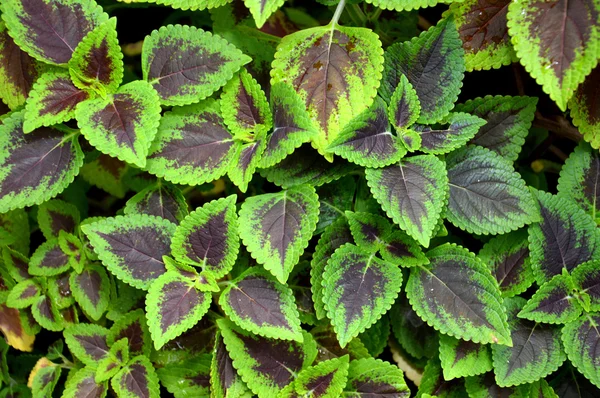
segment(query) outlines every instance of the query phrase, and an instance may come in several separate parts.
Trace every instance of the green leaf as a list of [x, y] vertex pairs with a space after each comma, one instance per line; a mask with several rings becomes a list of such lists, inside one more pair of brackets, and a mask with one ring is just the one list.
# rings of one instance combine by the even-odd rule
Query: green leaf
[[487, 149], [476, 146], [468, 146], [455, 151], [447, 156], [448, 174], [450, 189], [447, 218], [454, 225], [471, 233], [480, 234], [496, 234], [510, 232], [532, 222], [539, 220], [539, 212], [533, 198], [524, 181], [507, 160]]
[[260, 160], [259, 167], [266, 168], [273, 166], [278, 163], [291, 153], [302, 144], [307, 142], [316, 134], [317, 130], [313, 124], [307, 112], [302, 98], [297, 94], [292, 86], [283, 82], [279, 82], [271, 86], [270, 96], [271, 110], [273, 118], [273, 131], [266, 137], [267, 145]]
[[585, 313], [578, 319], [565, 325], [562, 331], [562, 339], [566, 353], [570, 361], [577, 369], [581, 373], [591, 382], [596, 386], [600, 388], [600, 365], [598, 361], [600, 345], [600, 314], [596, 313]]
[[209, 202], [198, 208], [187, 216], [176, 229], [171, 242], [171, 250], [175, 259], [181, 262], [199, 267], [212, 274], [217, 279], [227, 274], [232, 268], [237, 257], [239, 249], [238, 224], [235, 203], [238, 198], [235, 194], [230, 196]]
[[486, 96], [467, 101], [463, 104], [458, 104], [453, 111], [470, 113], [488, 122], [480, 127], [475, 136], [471, 139], [470, 143], [490, 149], [511, 162], [516, 161], [533, 121], [538, 99], [534, 97], [518, 96]]
[[385, 240], [384, 244], [379, 249], [381, 256], [385, 261], [405, 267], [409, 267], [427, 264], [430, 262], [429, 261], [422, 251], [418, 243], [412, 238], [408, 236], [405, 232], [397, 230], [391, 233]]
[[473, 376], [491, 371], [493, 367], [491, 352], [489, 346], [484, 344], [478, 344], [471, 341], [461, 340], [455, 338], [444, 334], [440, 334], [439, 339], [439, 355], [444, 379], [449, 380], [464, 377]]
[[250, 57], [243, 54], [236, 48], [220, 37], [191, 26], [168, 25], [153, 31], [144, 41], [142, 51], [142, 70], [144, 79], [148, 81], [159, 94], [161, 105], [185, 105], [198, 102], [208, 97], [228, 82], [241, 67], [251, 61]]
[[70, 286], [73, 296], [85, 314], [97, 322], [101, 318], [108, 308], [110, 300], [110, 292], [111, 288], [109, 279], [104, 268], [98, 265], [92, 264], [88, 264], [80, 274], [72, 272], [70, 278]]
[[35, 82], [32, 87], [27, 100], [24, 117], [23, 132], [28, 133], [42, 126], [50, 126], [71, 120], [75, 117], [75, 111], [77, 104], [90, 98], [90, 94], [85, 91], [79, 90], [71, 81], [68, 71], [59, 69], [43, 73]]
[[263, 132], [259, 137], [255, 138], [254, 142], [247, 143], [237, 142], [236, 145], [236, 149], [231, 166], [228, 171], [228, 175], [232, 182], [244, 193], [247, 191], [248, 185], [252, 179], [267, 144], [264, 134]]
[[390, 218], [412, 237], [422, 245], [428, 247], [433, 231], [444, 208], [447, 196], [447, 180], [444, 162], [432, 155], [421, 155], [403, 159], [397, 164], [381, 169], [366, 169], [365, 174], [372, 193]]
[[480, 127], [486, 124], [486, 121], [476, 116], [465, 113], [452, 112], [443, 118], [439, 123], [443, 125], [447, 125], [447, 127], [434, 127], [418, 125], [413, 128], [420, 135], [421, 145], [421, 151], [432, 154], [441, 154], [450, 152], [465, 145], [471, 139], [475, 136]]
[[538, 284], [543, 284], [554, 276], [562, 273], [563, 269], [570, 272], [580, 264], [590, 260], [600, 259], [600, 234], [591, 218], [572, 201], [567, 200], [559, 196], [540, 191], [533, 192], [540, 204], [542, 218], [541, 222], [529, 225], [529, 247], [531, 254], [531, 265]]
[[0, 246], [9, 246], [22, 253], [27, 254], [29, 253], [29, 238], [30, 232], [28, 216], [27, 212], [23, 209], [20, 209], [0, 214]]
[[86, 35], [82, 41], [76, 47], [68, 64], [70, 76], [75, 86], [83, 90], [89, 90], [104, 95], [117, 91], [123, 79], [124, 68], [122, 59], [123, 55], [119, 46], [116, 29], [117, 19], [113, 17], [97, 27]]
[[[417, 93], [405, 75], [401, 75], [398, 83], [391, 96], [388, 110], [389, 118], [394, 127], [398, 132], [411, 126], [419, 119], [421, 108]], [[408, 145], [407, 146], [412, 147], [412, 145]]]
[[526, 304], [524, 299], [517, 297], [506, 299], [505, 304], [508, 315], [512, 343], [512, 347], [496, 344], [492, 346], [493, 361], [497, 384], [502, 387], [507, 387], [536, 381], [557, 370], [566, 358], [560, 339], [560, 329], [517, 318], [516, 313]]
[[464, 248], [449, 244], [444, 244], [428, 252], [429, 265], [411, 268], [410, 276], [406, 288], [406, 294], [415, 312], [431, 326], [443, 333], [462, 339], [482, 344], [491, 343], [510, 345], [511, 341], [498, 284], [485, 264]]
[[303, 100], [311, 118], [319, 129], [319, 134], [312, 139], [316, 148], [321, 152], [333, 141], [350, 120], [366, 110], [372, 103], [376, 95], [380, 80], [383, 61], [383, 53], [378, 35], [368, 29], [331, 25], [306, 29], [285, 36], [278, 45], [271, 71], [272, 83], [284, 82], [292, 85]]
[[358, 398], [372, 396], [379, 396], [382, 392], [388, 395], [404, 398], [410, 396], [410, 391], [405, 382], [402, 371], [396, 366], [378, 359], [368, 358], [351, 361], [348, 372], [348, 380], [343, 395], [346, 397]]
[[149, 357], [152, 350], [152, 342], [146, 322], [146, 317], [144, 312], [141, 308], [122, 315], [119, 319], [117, 319], [109, 331], [107, 338], [108, 345], [111, 345], [124, 338], [128, 338], [130, 357], [140, 355], [145, 357]]
[[193, 185], [199, 185], [219, 178], [227, 172], [236, 148], [231, 134], [226, 128], [220, 114], [219, 103], [210, 98], [196, 105], [176, 108], [162, 117], [156, 138], [150, 148], [146, 167], [147, 171], [174, 183]]
[[600, 262], [596, 261], [591, 261], [579, 265], [574, 269], [571, 275], [576, 288], [582, 297], [584, 298], [578, 297], [582, 305], [587, 312], [594, 311], [600, 311]]
[[2, 250], [2, 257], [3, 263], [7, 270], [10, 275], [15, 281], [20, 282], [25, 280], [31, 278], [28, 271], [28, 266], [29, 260], [27, 257], [20, 253], [5, 246]]
[[283, 4], [285, 0], [244, 0], [244, 5], [248, 8], [254, 19], [258, 29], [262, 28], [265, 23], [273, 13], [277, 11]]
[[428, 360], [422, 374], [422, 378], [416, 397], [419, 398], [430, 398], [434, 397], [439, 398], [461, 398], [466, 396], [462, 381], [453, 380], [445, 381], [439, 358], [434, 357]]
[[75, 300], [72, 294], [69, 281], [70, 277], [70, 273], [65, 273], [63, 274], [49, 279], [47, 288], [46, 293], [50, 299], [54, 302], [59, 309], [65, 309], [69, 307], [74, 304]]
[[346, 244], [335, 251], [327, 263], [323, 275], [323, 300], [328, 317], [331, 321], [342, 348], [352, 339], [372, 325], [390, 308], [397, 296], [402, 286], [402, 272], [396, 265], [380, 260], [370, 253], [350, 244]]
[[215, 346], [213, 351], [210, 374], [210, 389], [215, 398], [224, 398], [228, 397], [235, 398], [250, 398], [251, 394], [243, 381], [233, 366], [233, 362], [226, 348], [222, 338], [218, 331], [215, 340]]
[[252, 267], [228, 284], [221, 294], [219, 304], [227, 316], [242, 329], [264, 337], [302, 342], [303, 338], [301, 331], [299, 316], [292, 290], [287, 286], [274, 280], [268, 272], [258, 267]]
[[170, 364], [162, 368], [157, 369], [157, 375], [162, 385], [177, 398], [200, 397], [210, 397], [210, 386], [211, 356], [209, 353], [180, 362]]
[[[426, 7], [431, 7], [439, 3], [441, 4], [453, 2], [452, 1], [458, 1], [457, 0], [366, 0], [366, 2], [371, 4], [378, 8], [390, 10], [403, 11], [408, 11]], [[462, 0], [458, 0], [459, 2]]]
[[118, 198], [124, 198], [128, 188], [125, 184], [124, 180], [126, 173], [130, 170], [130, 166], [126, 163], [108, 155], [104, 154], [100, 154], [97, 158], [83, 166], [80, 173], [82, 178], [87, 182]]
[[159, 180], [157, 183], [150, 185], [139, 192], [128, 200], [124, 209], [124, 215], [137, 214], [145, 214], [158, 216], [177, 224], [185, 218], [189, 214], [188, 205], [184, 196], [180, 189], [173, 185]]
[[64, 231], [70, 233], [74, 233], [76, 228], [80, 221], [80, 216], [79, 211], [76, 206], [58, 199], [54, 199], [43, 203], [38, 207], [38, 212], [37, 216], [38, 224], [45, 238], [48, 240], [59, 237], [59, 232]]
[[397, 137], [392, 133], [385, 103], [380, 97], [376, 97], [371, 107], [347, 123], [336, 138], [332, 140], [326, 150], [361, 166], [368, 167], [383, 167], [397, 162], [406, 154], [406, 150], [398, 141]]
[[93, 369], [87, 367], [76, 371], [69, 377], [65, 384], [65, 389], [61, 398], [79, 398], [88, 394], [88, 396], [93, 397], [104, 398], [106, 395], [108, 390], [108, 386], [106, 382], [100, 383], [96, 383], [95, 378], [95, 373]]
[[[545, 381], [542, 379], [532, 384], [525, 384], [517, 386], [505, 387], [501, 387], [497, 385], [493, 372], [489, 372], [485, 374], [473, 377], [469, 377], [465, 379], [465, 386], [470, 398], [492, 398], [496, 397], [515, 398], [559, 398], [555, 395], [549, 396], [545, 395], [540, 391], [534, 390], [538, 385]], [[546, 384], [547, 388], [551, 390], [551, 388]]]
[[98, 362], [98, 366], [95, 375], [95, 382], [100, 383], [106, 381], [114, 376], [129, 360], [128, 340], [125, 338], [114, 343], [111, 347], [107, 356]]
[[162, 258], [170, 253], [171, 238], [175, 232], [176, 226], [167, 220], [154, 216], [133, 214], [128, 216], [119, 216], [80, 226], [87, 237], [101, 261], [111, 273], [124, 282], [139, 289], [147, 290], [155, 279], [165, 272], [165, 268]]
[[53, 392], [59, 380], [61, 374], [62, 368], [49, 361], [46, 362], [49, 362], [48, 366], [41, 367], [34, 374], [31, 384], [32, 395], [37, 398], [39, 397], [50, 398], [53, 396]]
[[36, 302], [31, 306], [32, 315], [35, 320], [42, 328], [56, 332], [63, 330], [65, 325], [65, 322], [55, 303], [53, 303], [45, 294], [38, 297]]
[[597, 149], [600, 147], [600, 136], [597, 132], [600, 124], [600, 120], [598, 117], [598, 108], [595, 104], [600, 94], [598, 90], [600, 79], [600, 67], [596, 67], [592, 71], [577, 88], [568, 104], [570, 110], [570, 114], [573, 120], [573, 124], [578, 127], [579, 132], [582, 134], [584, 139]]
[[232, 0], [134, 0], [137, 2], [141, 2], [141, 1], [163, 5], [169, 6], [176, 9], [196, 11], [197, 10], [212, 9], [218, 7], [220, 7], [230, 2]]
[[65, 342], [72, 354], [90, 368], [95, 368], [98, 362], [107, 356], [109, 350], [107, 342], [107, 337], [109, 332], [106, 328], [93, 324], [83, 323], [67, 327], [64, 331]]
[[535, 280], [531, 266], [528, 237], [527, 230], [522, 229], [517, 231], [512, 232], [492, 238], [483, 246], [478, 255], [483, 262], [488, 265], [492, 273], [498, 282], [503, 297], [511, 297], [524, 292], [532, 285]]
[[240, 211], [239, 236], [253, 257], [277, 278], [279, 282], [285, 283], [292, 269], [309, 242], [317, 223], [319, 211], [319, 203], [314, 188], [306, 185], [300, 185], [278, 193], [257, 195], [246, 199], [242, 205]]
[[341, 357], [347, 354], [350, 355], [351, 360], [371, 357], [365, 345], [357, 338], [351, 340], [347, 347], [343, 348], [340, 345], [334, 332], [330, 326], [325, 323], [322, 323], [318, 326], [317, 326], [311, 330], [311, 334], [317, 342], [318, 354], [317, 361], [319, 361]]
[[63, 191], [74, 179], [83, 163], [83, 155], [77, 140], [77, 133], [71, 129], [69, 133], [64, 133], [56, 127], [50, 128], [40, 128], [29, 134], [25, 135], [23, 131], [23, 120], [24, 110], [13, 113], [1, 122], [0, 131], [0, 214], [11, 210], [41, 203], [54, 197]]
[[10, 291], [6, 299], [6, 304], [8, 307], [20, 309], [21, 308], [25, 308], [30, 306], [37, 302], [42, 290], [40, 286], [32, 279], [27, 279], [15, 285]]
[[316, 365], [307, 368], [300, 372], [293, 385], [296, 396], [316, 398], [336, 398], [342, 396], [342, 391], [346, 385], [349, 366], [349, 355], [338, 358], [335, 358], [321, 362]]
[[[543, 89], [557, 104], [562, 111], [566, 110], [567, 101], [571, 98], [577, 87], [596, 65], [600, 52], [600, 7], [596, 2], [590, 1], [582, 2], [579, 7], [568, 7], [568, 5], [553, 1], [553, 6], [531, 0], [518, 0], [509, 5], [508, 18], [507, 22], [513, 45], [521, 63]], [[566, 23], [567, 20], [578, 22]]]
[[392, 229], [390, 222], [384, 217], [374, 214], [359, 212], [346, 211], [346, 215], [352, 236], [356, 245], [365, 250], [374, 252], [386, 245], [388, 237], [391, 233]]
[[581, 306], [573, 295], [575, 287], [570, 276], [560, 275], [556, 275], [549, 281], [541, 285], [534, 295], [530, 298], [517, 315], [518, 317], [534, 321], [540, 323], [563, 324], [576, 320], [581, 315], [582, 311]]
[[137, 356], [131, 360], [128, 364], [113, 377], [110, 384], [117, 394], [119, 398], [160, 398], [160, 390], [159, 381], [154, 368], [149, 359], [143, 356]]
[[418, 122], [424, 124], [437, 122], [444, 118], [452, 108], [459, 94], [465, 70], [463, 48], [454, 21], [447, 18], [436, 25], [410, 41], [392, 45], [386, 50], [383, 75], [380, 94], [385, 100], [389, 101], [401, 80], [401, 75], [405, 76], [416, 91], [421, 107]]
[[41, 244], [32, 255], [29, 264], [29, 274], [37, 276], [53, 276], [58, 275], [68, 270], [71, 266], [68, 255], [64, 253], [60, 247], [57, 239], [52, 239]]
[[244, 331], [225, 318], [221, 318], [217, 322], [228, 352], [232, 359], [234, 367], [251, 390], [261, 398], [274, 397], [283, 388], [294, 381], [295, 376], [303, 369], [311, 365], [315, 358], [317, 353], [316, 343], [309, 333], [303, 332], [303, 343], [276, 339], [268, 339], [256, 336]]
[[379, 357], [385, 350], [388, 345], [388, 341], [391, 333], [389, 316], [384, 315], [374, 324], [363, 332], [358, 335], [358, 339], [363, 343], [372, 357]]
[[102, 98], [86, 100], [76, 106], [76, 117], [82, 133], [89, 142], [101, 152], [140, 167], [145, 167], [150, 146], [156, 134], [159, 123], [161, 109], [156, 91], [147, 83], [143, 81], [135, 81], [120, 87], [116, 93]]

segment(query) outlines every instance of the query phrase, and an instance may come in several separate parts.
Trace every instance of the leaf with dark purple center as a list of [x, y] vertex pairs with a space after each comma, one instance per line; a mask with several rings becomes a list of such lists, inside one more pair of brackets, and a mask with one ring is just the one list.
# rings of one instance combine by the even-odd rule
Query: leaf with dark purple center
[[389, 103], [388, 112], [390, 120], [396, 130], [402, 130], [407, 128], [414, 124], [419, 119], [421, 107], [416, 91], [408, 80], [405, 75], [401, 75], [398, 83], [391, 97]]
[[386, 261], [404, 267], [409, 267], [427, 264], [429, 261], [423, 252], [419, 244], [414, 239], [407, 235], [404, 231], [397, 230], [389, 234], [379, 249], [381, 257]]
[[177, 224], [183, 220], [189, 213], [188, 209], [188, 205], [184, 196], [180, 189], [169, 183], [160, 181], [145, 188], [129, 199], [126, 204], [124, 211], [124, 215], [135, 214], [145, 214], [158, 216]]
[[8, 247], [4, 247], [2, 250], [2, 259], [5, 267], [10, 275], [15, 281], [19, 282], [31, 278], [31, 275], [29, 274], [28, 267], [29, 259], [25, 256], [19, 252], [15, 251]]
[[10, 307], [19, 309], [28, 307], [36, 303], [42, 291], [41, 287], [32, 279], [27, 279], [15, 285], [10, 291], [6, 299], [6, 305]]
[[293, 390], [295, 395], [287, 395], [295, 397], [330, 398], [342, 396], [342, 391], [346, 385], [349, 365], [349, 355], [344, 356], [323, 361], [300, 372], [293, 385]]
[[108, 387], [106, 382], [100, 383], [96, 383], [95, 378], [95, 371], [88, 367], [75, 371], [73, 376], [68, 379], [65, 385], [65, 390], [63, 394], [64, 398], [75, 398], [80, 397], [99, 398], [104, 397], [107, 392]]
[[130, 398], [160, 398], [159, 381], [155, 370], [149, 359], [144, 356], [137, 356], [130, 361], [127, 365], [112, 378], [111, 383], [112, 388], [116, 391], [119, 397]]
[[385, 245], [388, 237], [391, 233], [392, 229], [390, 222], [384, 217], [375, 214], [360, 212], [356, 212], [346, 211], [345, 213], [355, 244], [368, 251], [376, 251]]
[[59, 237], [59, 232], [63, 231], [74, 234], [76, 226], [80, 223], [80, 215], [76, 206], [61, 200], [56, 199], [42, 203], [38, 209], [37, 219], [41, 230], [47, 240]]
[[217, 333], [215, 340], [215, 347], [213, 351], [210, 374], [210, 385], [211, 391], [216, 398], [237, 397], [241, 397], [248, 393], [248, 389], [236, 370], [233, 366], [233, 362], [227, 350], [220, 333]]
[[600, 364], [598, 360], [600, 357], [600, 314], [596, 312], [594, 313], [585, 313], [578, 319], [565, 325], [562, 331], [562, 339], [566, 353], [570, 361], [577, 369], [581, 373], [596, 386], [600, 388]]
[[138, 309], [125, 314], [117, 319], [110, 329], [107, 337], [107, 341], [110, 346], [123, 338], [127, 338], [129, 343], [129, 351], [131, 357], [138, 355], [149, 357], [152, 350], [152, 340], [147, 326], [145, 313], [142, 309]]
[[600, 261], [591, 261], [586, 263], [578, 265], [573, 271], [571, 275], [576, 288], [583, 297], [580, 297], [581, 303], [586, 311], [600, 311]]
[[408, 398], [410, 395], [410, 391], [405, 382], [403, 373], [398, 367], [378, 359], [369, 358], [351, 361], [348, 372], [348, 380], [344, 392], [344, 396], [355, 397], [385, 397]]
[[111, 346], [107, 356], [98, 362], [98, 364], [95, 375], [95, 381], [99, 383], [107, 380], [113, 377], [121, 368], [124, 365], [129, 361], [128, 340], [125, 338], [116, 342]]
[[104, 268], [98, 265], [91, 264], [86, 266], [80, 274], [72, 271], [70, 279], [70, 286], [73, 296], [80, 306], [84, 313], [94, 320], [99, 320], [107, 309], [110, 301], [110, 293], [111, 288], [109, 279]]
[[29, 274], [37, 276], [52, 276], [60, 274], [68, 270], [71, 266], [68, 255], [61, 250], [57, 239], [52, 239], [41, 244], [32, 255], [29, 264]]
[[96, 366], [99, 361], [108, 355], [109, 348], [107, 343], [108, 329], [94, 324], [83, 324], [83, 323], [67, 327], [64, 332], [65, 341], [72, 354], [86, 365], [92, 367]]
[[37, 397], [53, 397], [53, 392], [59, 380], [61, 374], [62, 368], [51, 362], [46, 357], [42, 357], [37, 363], [43, 365], [32, 372], [28, 381], [30, 382], [32, 396]]
[[237, 142], [235, 154], [234, 153], [232, 163], [228, 171], [228, 175], [232, 182], [239, 188], [241, 192], [245, 193], [248, 189], [248, 185], [252, 179], [258, 165], [266, 147], [265, 133], [261, 133], [251, 142], [247, 143]]
[[426, 153], [435, 154], [441, 154], [450, 152], [465, 145], [469, 140], [475, 136], [480, 127], [486, 124], [486, 121], [476, 116], [465, 113], [452, 112], [443, 119], [440, 123], [443, 127], [418, 125], [413, 127], [413, 130], [417, 132], [420, 136], [421, 142], [420, 150]]
[[38, 297], [36, 302], [32, 305], [31, 309], [33, 317], [40, 326], [45, 329], [56, 332], [63, 330], [65, 326], [65, 322], [55, 303], [52, 302], [48, 296], [44, 295]]
[[579, 317], [582, 312], [582, 308], [574, 295], [575, 286], [572, 277], [560, 274], [555, 276], [550, 280], [542, 285], [528, 301], [517, 315], [518, 317], [541, 323], [564, 324], [573, 321]]
[[481, 374], [493, 370], [491, 351], [488, 345], [475, 343], [471, 341], [457, 339], [444, 334], [440, 334], [439, 339], [439, 354], [441, 365], [443, 371], [444, 379], [449, 380], [457, 378], [472, 376]]
[[211, 388], [211, 354], [204, 354], [181, 362], [171, 363], [164, 367], [157, 369], [157, 375], [162, 385], [177, 398], [192, 397], [210, 397]]
[[46, 293], [50, 298], [56, 304], [59, 309], [65, 309], [71, 306], [75, 302], [70, 285], [69, 278], [70, 280], [70, 273], [65, 273], [48, 280], [48, 284], [47, 288]]
[[597, 65], [578, 87], [568, 105], [570, 110], [570, 114], [573, 119], [573, 124], [578, 127], [584, 138], [588, 142], [597, 150], [600, 146], [600, 137], [597, 133], [600, 122], [600, 108], [597, 103], [600, 97], [600, 67]]

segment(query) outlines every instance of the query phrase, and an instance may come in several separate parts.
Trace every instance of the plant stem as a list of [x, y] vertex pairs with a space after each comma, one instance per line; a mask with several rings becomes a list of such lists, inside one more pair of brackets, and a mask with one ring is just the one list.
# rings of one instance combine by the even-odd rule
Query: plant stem
[[346, 12], [352, 21], [353, 25], [358, 26], [364, 27], [367, 21], [367, 17], [364, 13], [360, 6], [357, 4], [351, 4], [346, 8]]
[[331, 22], [332, 27], [338, 24], [338, 22], [343, 11], [345, 6], [345, 0], [340, 0], [340, 2], [338, 4], [332, 19]]
[[582, 140], [582, 137], [577, 128], [576, 128], [565, 118], [561, 116], [556, 118], [556, 121], [545, 117], [538, 112], [536, 112], [535, 117], [533, 124], [534, 126], [546, 129], [554, 133], [559, 136], [569, 139], [575, 142], [578, 142]]

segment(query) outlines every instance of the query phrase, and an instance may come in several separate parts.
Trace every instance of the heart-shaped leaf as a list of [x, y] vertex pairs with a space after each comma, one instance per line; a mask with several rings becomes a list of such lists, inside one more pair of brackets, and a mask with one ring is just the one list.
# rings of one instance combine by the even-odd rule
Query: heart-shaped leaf
[[95, 367], [97, 363], [108, 355], [109, 348], [107, 343], [108, 329], [94, 324], [85, 324], [83, 323], [70, 326], [64, 330], [65, 341], [71, 352], [75, 357], [91, 368]]
[[88, 264], [79, 275], [72, 271], [70, 279], [70, 286], [73, 296], [87, 316], [94, 320], [99, 320], [106, 311], [109, 305], [110, 300], [111, 288], [110, 281], [104, 268], [98, 265], [92, 264]]
[[159, 381], [154, 368], [149, 359], [143, 356], [137, 356], [130, 361], [119, 373], [112, 378], [111, 383], [112, 388], [116, 391], [118, 396], [122, 397], [141, 398], [160, 398], [160, 392]]

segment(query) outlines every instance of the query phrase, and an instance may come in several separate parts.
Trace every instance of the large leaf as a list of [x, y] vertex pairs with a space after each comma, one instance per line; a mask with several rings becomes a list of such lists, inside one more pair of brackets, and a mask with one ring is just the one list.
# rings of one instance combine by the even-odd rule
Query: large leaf
[[442, 119], [440, 123], [448, 126], [439, 128], [419, 125], [414, 127], [421, 139], [421, 151], [433, 154], [441, 154], [450, 152], [465, 145], [468, 141], [476, 135], [481, 126], [485, 125], [486, 121], [476, 116], [465, 113], [461, 113], [453, 112]]
[[233, 361], [228, 353], [220, 333], [217, 333], [215, 340], [215, 347], [213, 352], [210, 376], [210, 383], [211, 391], [215, 398], [238, 397], [245, 397], [249, 394], [248, 389], [236, 370], [233, 366]]
[[412, 268], [406, 288], [407, 297], [417, 314], [440, 332], [476, 343], [492, 343], [510, 345], [511, 341], [506, 321], [506, 316], [497, 282], [485, 264], [468, 251], [459, 246], [446, 244], [427, 252], [430, 264]]
[[378, 359], [368, 358], [351, 361], [348, 372], [348, 380], [343, 395], [346, 397], [358, 398], [375, 397], [387, 397], [408, 398], [410, 395], [410, 391], [405, 382], [402, 371], [396, 366]]
[[210, 397], [210, 388], [211, 354], [206, 354], [184, 361], [170, 364], [165, 367], [157, 369], [157, 373], [160, 380], [167, 390], [173, 394], [175, 398], [200, 397]]
[[572, 96], [577, 87], [596, 65], [600, 52], [600, 5], [592, 0], [583, 0], [575, 4], [560, 0], [552, 0], [541, 2], [533, 0], [517, 0], [510, 4], [508, 14], [508, 25], [513, 44], [521, 63], [564, 112], [567, 102]]
[[461, 340], [455, 338], [444, 334], [440, 334], [439, 351], [439, 355], [444, 377], [446, 380], [477, 375], [491, 371], [493, 367], [491, 352], [489, 346], [484, 344], [478, 344], [471, 341]]
[[142, 52], [142, 65], [143, 77], [155, 88], [159, 95], [161, 103], [165, 105], [184, 105], [194, 103], [208, 97], [232, 78], [233, 74], [251, 59], [220, 37], [191, 26], [168, 25], [154, 31], [144, 41]]
[[397, 164], [381, 169], [366, 169], [366, 178], [372, 193], [391, 219], [411, 236], [424, 246], [428, 247], [433, 231], [444, 208], [447, 195], [447, 180], [444, 162], [432, 155], [421, 155], [403, 159]]
[[505, 159], [487, 149], [476, 146], [468, 146], [451, 153], [447, 158], [450, 193], [447, 216], [448, 220], [458, 227], [472, 233], [481, 234], [493, 234], [504, 233], [514, 230], [539, 219], [538, 209], [523, 179], [514, 170], [511, 164]]
[[598, 99], [600, 96], [600, 67], [596, 66], [592, 71], [578, 87], [569, 103], [570, 114], [573, 119], [573, 124], [576, 125], [586, 141], [590, 143], [597, 150], [600, 146], [600, 136], [597, 132], [600, 125], [600, 108], [598, 105]]
[[319, 203], [314, 188], [306, 185], [302, 185], [272, 194], [263, 194], [247, 198], [241, 206], [239, 232], [240, 237], [253, 257], [276, 277], [281, 283], [285, 283], [292, 269], [297, 262], [308, 243], [315, 229], [319, 212]]
[[176, 224], [183, 220], [188, 214], [188, 206], [185, 198], [181, 190], [171, 184], [160, 180], [155, 184], [150, 185], [139, 192], [128, 200], [124, 209], [124, 215], [135, 214], [147, 214], [161, 217]]
[[149, 359], [143, 356], [139, 356], [132, 359], [117, 375], [112, 378], [111, 383], [112, 388], [116, 391], [118, 396], [122, 398], [160, 398], [159, 381], [155, 370]]
[[86, 234], [99, 258], [111, 273], [121, 280], [137, 288], [147, 290], [155, 279], [166, 272], [162, 257], [170, 253], [171, 238], [175, 230], [175, 225], [160, 217], [136, 214], [123, 217], [108, 218], [81, 226], [82, 231]]
[[335, 251], [328, 261], [323, 274], [323, 300], [328, 317], [331, 321], [341, 347], [345, 347], [349, 341], [375, 323], [384, 314], [388, 311], [395, 300], [402, 285], [402, 272], [398, 266], [378, 259], [375, 255], [354, 245], [346, 244]]
[[570, 277], [561, 274], [555, 276], [549, 281], [543, 284], [527, 302], [517, 315], [518, 317], [531, 320], [540, 323], [563, 324], [577, 319], [582, 314], [582, 309], [579, 303], [573, 294], [575, 289], [574, 284]]
[[107, 274], [104, 268], [98, 265], [92, 264], [88, 264], [80, 274], [72, 271], [69, 283], [72, 294], [86, 315], [96, 321], [100, 319], [107, 309], [110, 301], [111, 285]]
[[568, 358], [579, 371], [595, 385], [600, 388], [600, 363], [598, 359], [600, 358], [600, 313], [586, 313], [578, 319], [568, 324], [563, 328], [562, 335], [562, 339]]
[[16, 43], [33, 57], [44, 62], [55, 64], [65, 64], [70, 60], [75, 49], [85, 36], [97, 26], [106, 21], [108, 17], [94, 0], [8, 0], [1, 3], [2, 17]]
[[134, 81], [123, 86], [114, 94], [105, 98], [91, 99], [78, 104], [76, 108], [76, 117], [81, 131], [88, 141], [100, 151], [123, 161], [131, 163], [139, 167], [144, 167], [150, 146], [156, 134], [159, 123], [161, 109], [156, 91], [147, 83], [143, 81]]
[[65, 341], [71, 352], [74, 356], [85, 364], [91, 367], [95, 367], [97, 363], [108, 355], [109, 349], [107, 343], [108, 330], [98, 325], [92, 324], [83, 324], [70, 325], [64, 332]]
[[439, 121], [448, 114], [457, 98], [461, 87], [465, 69], [464, 60], [464, 51], [454, 21], [450, 19], [444, 19], [436, 26], [431, 28], [409, 42], [398, 43], [391, 46], [386, 50], [383, 77], [380, 92], [383, 98], [389, 101], [400, 81], [402, 74], [406, 77], [417, 93], [421, 107], [421, 111], [418, 121], [425, 124]]
[[74, 179], [83, 163], [83, 156], [77, 138], [77, 133], [73, 131], [65, 133], [55, 128], [42, 127], [29, 134], [25, 135], [23, 131], [23, 111], [17, 111], [4, 120], [0, 128], [0, 214], [13, 209], [41, 203], [61, 193]]
[[320, 134], [312, 139], [317, 148], [322, 151], [339, 133], [352, 118], [357, 116], [369, 107], [375, 97], [379, 83], [383, 61], [381, 44], [377, 35], [368, 29], [360, 28], [342, 27], [338, 25], [306, 29], [285, 36], [278, 46], [272, 70], [272, 83], [284, 82], [292, 85], [303, 100], [311, 118], [319, 128]]
[[232, 135], [226, 128], [220, 113], [219, 103], [209, 98], [199, 104], [175, 109], [162, 117], [156, 139], [150, 147], [146, 168], [151, 173], [175, 183], [197, 185], [217, 179], [227, 172], [235, 149]]

